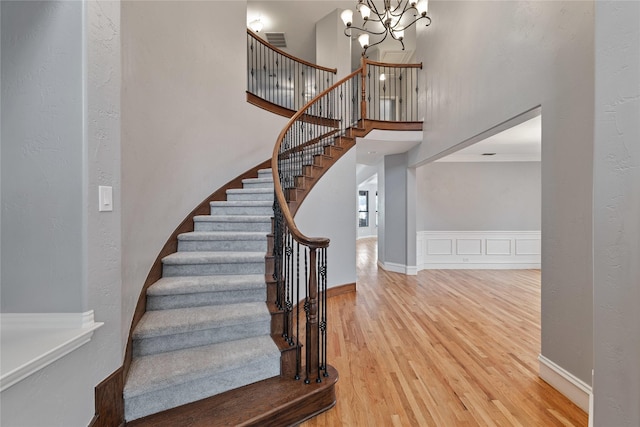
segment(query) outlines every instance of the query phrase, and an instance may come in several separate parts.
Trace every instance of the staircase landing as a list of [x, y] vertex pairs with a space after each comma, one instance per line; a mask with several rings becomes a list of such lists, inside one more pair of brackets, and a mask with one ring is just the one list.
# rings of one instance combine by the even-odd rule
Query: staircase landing
[[338, 372], [330, 365], [328, 368], [329, 376], [324, 378], [322, 383], [306, 384], [301, 380], [295, 382], [288, 378], [275, 377], [220, 394], [216, 396], [181, 406], [126, 423], [126, 427], [201, 427], [234, 426], [293, 426], [333, 407], [336, 403], [335, 386], [338, 379]]

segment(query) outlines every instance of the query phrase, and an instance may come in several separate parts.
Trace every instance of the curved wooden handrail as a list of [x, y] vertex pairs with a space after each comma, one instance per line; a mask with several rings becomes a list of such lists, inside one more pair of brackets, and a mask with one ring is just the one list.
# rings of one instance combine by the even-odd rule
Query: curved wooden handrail
[[296, 57], [276, 47], [264, 40], [251, 30], [247, 28], [247, 34], [254, 38], [257, 41], [266, 46], [270, 49], [294, 61], [313, 68], [320, 70], [337, 74], [337, 69], [320, 66]]
[[374, 61], [370, 60], [366, 58], [363, 58], [363, 62], [367, 65], [371, 65], [392, 68], [417, 68], [422, 69], [422, 63], [411, 64], [391, 63], [386, 63]]
[[362, 68], [360, 68], [350, 74], [322, 92], [312, 99], [302, 108], [294, 114], [279, 135], [274, 148], [271, 162], [274, 184], [274, 190], [277, 201], [281, 208], [284, 219], [289, 229], [295, 240], [314, 249], [321, 248], [325, 248], [329, 246], [329, 239], [324, 237], [309, 237], [303, 234], [297, 227], [291, 213], [281, 185], [279, 175], [278, 160], [280, 148], [287, 133], [298, 119], [305, 114], [308, 109], [317, 101], [333, 90], [362, 72]]

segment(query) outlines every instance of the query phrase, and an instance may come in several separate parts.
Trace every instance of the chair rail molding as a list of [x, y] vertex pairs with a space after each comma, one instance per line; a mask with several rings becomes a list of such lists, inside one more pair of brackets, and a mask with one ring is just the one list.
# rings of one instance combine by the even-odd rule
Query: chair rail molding
[[417, 262], [419, 270], [428, 269], [539, 269], [541, 265], [541, 231], [417, 231]]
[[94, 333], [103, 323], [94, 321], [93, 310], [82, 313], [2, 313], [0, 317], [2, 326], [1, 349], [2, 363], [0, 377], [0, 390], [1, 392], [80, 347], [90, 341]]

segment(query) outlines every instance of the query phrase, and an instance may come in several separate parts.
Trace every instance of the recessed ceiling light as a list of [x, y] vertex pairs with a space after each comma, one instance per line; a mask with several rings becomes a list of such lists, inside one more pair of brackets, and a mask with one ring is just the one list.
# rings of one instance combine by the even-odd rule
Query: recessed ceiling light
[[482, 156], [491, 156], [496, 155], [496, 153], [482, 153]]
[[377, 154], [377, 151], [368, 151], [368, 154]]

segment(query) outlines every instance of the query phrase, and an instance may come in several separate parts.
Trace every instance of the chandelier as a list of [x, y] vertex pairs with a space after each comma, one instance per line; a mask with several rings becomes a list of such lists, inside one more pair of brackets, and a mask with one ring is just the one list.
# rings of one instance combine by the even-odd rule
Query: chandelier
[[[353, 11], [347, 9], [342, 12], [341, 17], [346, 27], [344, 31], [346, 36], [352, 37], [354, 30], [359, 31], [358, 41], [363, 49], [362, 55], [364, 56], [368, 48], [380, 44], [389, 36], [395, 40], [400, 42], [403, 50], [405, 49], [404, 42], [404, 31], [420, 20], [426, 20], [426, 26], [431, 25], [431, 18], [427, 16], [428, 8], [428, 0], [383, 0], [382, 7], [378, 8], [375, 4], [373, 0], [359, 0], [356, 9], [360, 13], [364, 22], [362, 28], [353, 26]], [[382, 29], [366, 28], [368, 22], [375, 22], [381, 24]], [[378, 41], [370, 44], [370, 35], [377, 36], [381, 36]], [[411, 20], [408, 24], [407, 19], [403, 19], [404, 15], [413, 13]]]

